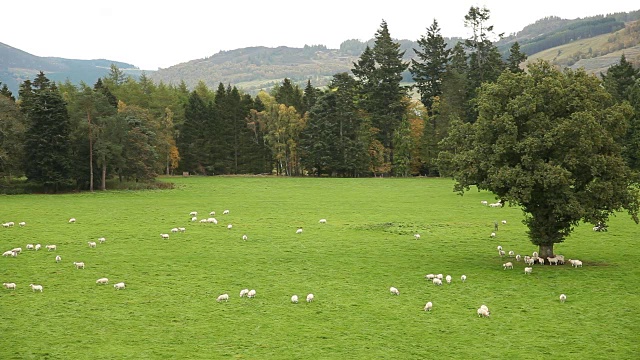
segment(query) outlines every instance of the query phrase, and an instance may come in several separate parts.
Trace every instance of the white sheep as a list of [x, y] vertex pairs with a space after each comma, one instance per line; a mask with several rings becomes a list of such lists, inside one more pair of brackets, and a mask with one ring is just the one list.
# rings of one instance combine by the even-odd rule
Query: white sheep
[[248, 240], [248, 238], [246, 234], [242, 236], [242, 240], [246, 240], [244, 241]]
[[394, 287], [390, 287], [389, 291], [390, 291], [391, 294], [395, 295], [399, 295], [399, 291], [398, 289]]
[[434, 278], [432, 281], [434, 285], [442, 285], [442, 280], [439, 278]]
[[465, 282], [467, 277], [465, 276], [467, 275], [462, 275], [461, 277], [461, 281], [464, 282]]
[[419, 240], [421, 236], [420, 234], [416, 233], [415, 235], [414, 233], [414, 238], [417, 240]]
[[32, 244], [27, 244], [26, 246], [26, 250], [32, 250], [34, 249], [34, 245]]
[[55, 258], [56, 263], [57, 262], [60, 262], [62, 260], [61, 256], [57, 255]]
[[57, 250], [57, 246], [52, 244], [44, 246], [46, 247], [48, 251], [55, 250], [53, 251]]
[[164, 239], [169, 239], [169, 234], [163, 233], [165, 234], [160, 234], [161, 238]]
[[231, 230], [233, 226], [232, 224], [228, 224], [227, 227], [227, 229]]
[[498, 202], [497, 203], [493, 203], [489, 204], [489, 207], [495, 208], [500, 207], [502, 207], [502, 203]]
[[508, 253], [509, 257], [513, 257], [515, 254], [515, 252], [513, 251], [509, 251]]
[[198, 222], [203, 223], [207, 223], [207, 219], [202, 219]]
[[223, 215], [229, 214], [229, 210], [224, 210], [223, 213]]
[[22, 227], [26, 226], [26, 222], [19, 222], [19, 226]]
[[524, 269], [524, 273], [527, 274], [532, 274], [532, 272], [533, 268], [531, 267], [525, 267]]
[[480, 307], [477, 311], [478, 316], [481, 317], [489, 317], [490, 315], [489, 311], [487, 309]]
[[538, 252], [534, 251], [532, 254], [533, 259], [534, 258], [538, 258], [538, 254], [539, 256]]
[[13, 250], [9, 250], [4, 252], [3, 252], [2, 256], [6, 257], [9, 256], [14, 256], [15, 252], [11, 251]]
[[73, 262], [73, 265], [77, 268], [75, 269], [80, 269], [80, 268], [84, 269], [85, 267], [85, 263], [83, 262]]
[[191, 222], [196, 222], [198, 220], [197, 217], [191, 217]]
[[296, 295], [292, 295], [291, 300], [291, 302], [297, 304], [298, 302], [298, 296]]
[[533, 265], [535, 262], [535, 258], [531, 257], [525, 257], [524, 262], [528, 265]]
[[90, 241], [89, 243], [88, 241], [88, 246], [91, 248], [96, 248], [97, 245], [96, 242]]
[[222, 294], [217, 297], [216, 301], [219, 302], [223, 301], [228, 302], [229, 298], [229, 295], [225, 293], [226, 294]]
[[443, 274], [437, 274], [435, 277], [441, 280], [443, 279]]
[[498, 245], [500, 246], [497, 246], [497, 250], [499, 251], [503, 250], [502, 246]]
[[507, 224], [507, 221], [506, 220], [502, 220], [501, 222], [503, 225]]
[[432, 302], [427, 302], [424, 308], [424, 311], [430, 311], [432, 308], [432, 304], [433, 306]]
[[102, 237], [98, 238], [98, 240], [101, 244], [105, 242], [106, 242], [106, 238], [105, 237]]
[[505, 263], [503, 264], [504, 270], [508, 269], [506, 268], [513, 269], [513, 264], [510, 262]]
[[485, 310], [485, 311], [489, 312], [489, 310], [487, 306], [483, 304], [482, 304], [480, 308], [481, 309]]
[[96, 280], [96, 284], [108, 284], [108, 278], [100, 278]]
[[309, 303], [313, 301], [314, 299], [314, 295], [311, 293], [307, 295], [306, 299], [307, 303]]
[[425, 275], [425, 278], [428, 280], [432, 280], [436, 277], [435, 276], [434, 274], [429, 274]]
[[43, 292], [43, 286], [41, 285], [37, 285], [31, 284], [29, 285], [35, 293], [35, 291], [38, 291]]
[[303, 230], [302, 228], [298, 228], [296, 231], [296, 234], [302, 234]]
[[14, 283], [3, 283], [3, 285], [6, 289], [10, 289], [15, 290], [16, 288], [16, 284]]
[[22, 248], [20, 247], [15, 247], [17, 248], [12, 248], [14, 249], [10, 250], [16, 253], [20, 253], [22, 252]]
[[494, 232], [493, 231], [490, 235], [490, 237], [495, 238], [496, 237], [496, 233]]
[[217, 219], [212, 217], [208, 218], [206, 220], [207, 223], [213, 223], [217, 225], [218, 223]]
[[34, 246], [34, 250], [37, 251], [40, 249], [41, 249], [41, 244], [37, 244]]
[[565, 294], [561, 294], [559, 297], [561, 303], [564, 303], [566, 300], [566, 296]]
[[552, 264], [554, 265], [558, 265], [558, 259], [555, 257], [547, 257], [547, 261], [549, 261], [549, 264], [552, 265]]
[[447, 275], [446, 278], [445, 277], [447, 283], [450, 284], [451, 284], [452, 279], [451, 275]]
[[242, 289], [240, 292], [240, 297], [243, 297], [247, 295], [249, 291], [248, 289]]
[[183, 227], [179, 227], [178, 229], [180, 233], [181, 231], [183, 234], [186, 230], [187, 229]]
[[319, 222], [321, 224], [326, 224], [327, 222], [327, 220], [325, 219], [320, 219]]
[[171, 231], [171, 233], [177, 233], [179, 231], [178, 228], [173, 228], [169, 231]]
[[125, 287], [126, 287], [124, 282], [121, 282], [114, 284], [114, 289], [118, 290], [125, 289]]
[[68, 223], [75, 223], [76, 221], [76, 219], [74, 218], [70, 218], [68, 221]]
[[487, 206], [488, 205], [488, 201], [484, 200], [482, 200], [481, 203], [482, 205]]
[[193, 217], [197, 216], [198, 212], [197, 211], [193, 211], [189, 213], [189, 216]]
[[211, 216], [215, 216], [216, 212], [215, 214], [215, 211], [212, 211], [208, 214]]
[[6, 228], [10, 227], [9, 223], [2, 223], [2, 226]]
[[501, 250], [499, 250], [499, 256], [502, 257], [505, 255], [505, 251]]
[[256, 295], [256, 290], [252, 289], [253, 290], [248, 291], [247, 296], [249, 298], [254, 298]]
[[565, 259], [563, 255], [555, 255], [556, 260], [557, 258], [558, 264], [562, 264], [562, 266], [565, 262]]
[[520, 261], [522, 258], [520, 254], [518, 254], [515, 256], [515, 260], [517, 261]]
[[569, 261], [572, 265], [572, 267], [582, 267], [582, 261], [578, 260], [573, 260], [569, 259]]

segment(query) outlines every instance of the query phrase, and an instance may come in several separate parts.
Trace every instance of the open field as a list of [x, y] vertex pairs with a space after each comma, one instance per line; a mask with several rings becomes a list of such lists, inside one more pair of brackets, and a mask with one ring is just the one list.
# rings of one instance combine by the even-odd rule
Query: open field
[[[16, 257], [0, 257], [0, 282], [16, 282], [17, 290], [0, 289], [0, 359], [381, 359], [500, 359], [504, 358], [631, 359], [639, 354], [640, 312], [640, 251], [637, 247], [639, 228], [625, 213], [611, 219], [608, 233], [595, 233], [588, 224], [579, 227], [565, 243], [556, 245], [556, 253], [583, 260], [584, 267], [534, 265], [533, 275], [523, 274], [524, 263], [513, 260], [516, 269], [504, 271], [495, 246], [529, 255], [536, 249], [527, 239], [519, 208], [487, 208], [479, 201], [494, 199], [489, 193], [472, 191], [461, 197], [452, 192], [452, 181], [441, 179], [336, 179], [233, 177], [171, 178], [177, 185], [174, 190], [46, 195], [0, 196], [0, 222], [15, 221], [13, 228], [0, 228], [0, 251], [22, 246], [24, 252]], [[425, 273], [452, 274], [454, 283], [436, 286], [424, 280]], [[200, 219], [215, 209], [219, 225], [190, 222], [189, 212], [198, 211]], [[491, 310], [491, 318], [478, 318], [475, 310], [483, 303]], [[164, 240], [159, 235], [182, 225], [187, 230]], [[255, 299], [239, 298], [240, 289], [257, 289]], [[107, 242], [90, 249], [86, 243], [104, 236]], [[504, 220], [495, 238], [490, 238], [494, 221]], [[40, 252], [24, 250], [27, 243], [42, 243]], [[44, 292], [32, 292], [29, 283], [43, 284]], [[216, 303], [217, 295], [229, 293], [229, 302]], [[84, 261], [87, 269], [75, 270], [73, 261]], [[434, 302], [432, 312], [422, 311], [426, 301]], [[114, 290], [113, 283], [125, 281], [125, 290]], [[390, 285], [400, 289], [399, 297], [389, 294]], [[302, 302], [294, 305], [288, 299], [296, 293]], [[45, 244], [57, 244], [57, 251], [46, 252]], [[96, 285], [95, 280], [108, 277], [109, 285]], [[316, 295], [309, 305], [304, 300], [308, 292]], [[567, 293], [567, 302], [561, 305], [557, 296]], [[66, 223], [71, 216], [78, 220], [75, 224]]]

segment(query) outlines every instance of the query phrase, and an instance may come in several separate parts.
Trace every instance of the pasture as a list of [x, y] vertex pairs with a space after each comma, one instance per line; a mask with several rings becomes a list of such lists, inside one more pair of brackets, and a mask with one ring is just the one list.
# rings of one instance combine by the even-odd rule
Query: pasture
[[[580, 225], [566, 242], [555, 246], [556, 253], [583, 261], [585, 267], [535, 265], [531, 275], [524, 275], [524, 263], [498, 257], [496, 246], [527, 256], [538, 249], [528, 241], [519, 208], [490, 208], [479, 203], [494, 200], [490, 193], [471, 191], [460, 197], [452, 191], [453, 182], [445, 179], [335, 179], [239, 177], [194, 177], [165, 179], [176, 183], [176, 189], [156, 191], [117, 191], [74, 194], [0, 196], [0, 222], [15, 221], [16, 227], [0, 228], [0, 251], [23, 247], [22, 255], [0, 258], [0, 281], [17, 283], [17, 290], [0, 289], [0, 359], [371, 359], [375, 358], [424, 359], [552, 358], [631, 359], [639, 354], [640, 310], [638, 227], [625, 213], [611, 219], [608, 233], [594, 233], [589, 224]], [[453, 283], [436, 286], [424, 279], [426, 274], [452, 274]], [[191, 222], [189, 212], [197, 211], [199, 220], [215, 210], [218, 224]], [[492, 316], [479, 319], [475, 310], [486, 303]], [[240, 289], [256, 289], [256, 298], [239, 298]], [[27, 243], [42, 243], [40, 251], [24, 250]], [[89, 249], [88, 242], [105, 236], [106, 242]], [[491, 239], [495, 221], [507, 220]], [[31, 291], [30, 283], [44, 285], [43, 293]], [[514, 261], [514, 270], [502, 270], [504, 261]], [[228, 292], [229, 302], [216, 302], [217, 296]], [[113, 283], [126, 282], [124, 290], [114, 290]], [[301, 297], [298, 305], [289, 302], [293, 293]], [[186, 233], [170, 233], [174, 227], [186, 227]], [[434, 303], [431, 312], [422, 311], [427, 301]], [[85, 262], [86, 269], [75, 269], [73, 262]], [[109, 285], [95, 284], [103, 276], [109, 279]], [[308, 292], [316, 296], [312, 303], [304, 302]], [[391, 285], [399, 289], [399, 296], [389, 294]], [[47, 244], [57, 244], [57, 251], [46, 251]], [[559, 302], [561, 292], [568, 296], [565, 304]], [[169, 233], [169, 239], [161, 239], [160, 233]]]

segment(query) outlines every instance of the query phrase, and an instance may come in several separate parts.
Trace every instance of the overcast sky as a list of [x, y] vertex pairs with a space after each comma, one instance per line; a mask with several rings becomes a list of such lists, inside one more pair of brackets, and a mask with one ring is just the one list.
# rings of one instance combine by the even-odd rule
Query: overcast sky
[[326, 0], [316, 1], [294, 0], [183, 0], [179, 1], [115, 0], [4, 0], [0, 6], [2, 27], [0, 42], [38, 56], [49, 56], [76, 59], [96, 59], [100, 58], [129, 63], [146, 70], [154, 70], [213, 55], [221, 50], [230, 50], [252, 46], [280, 46], [299, 47], [322, 44], [337, 49], [342, 41], [350, 39], [368, 40], [374, 36], [383, 19], [387, 22], [391, 36], [395, 39], [418, 40], [436, 18], [445, 37], [469, 37], [469, 31], [464, 25], [464, 17], [471, 6], [486, 6], [490, 12], [489, 24], [494, 26], [494, 32], [508, 34], [518, 32], [525, 26], [547, 16], [557, 16], [567, 19], [581, 18], [595, 15], [640, 10], [640, 0], [581, 1], [569, 0], [487, 0], [481, 1], [459, 0], [412, 0], [396, 1], [374, 0]]

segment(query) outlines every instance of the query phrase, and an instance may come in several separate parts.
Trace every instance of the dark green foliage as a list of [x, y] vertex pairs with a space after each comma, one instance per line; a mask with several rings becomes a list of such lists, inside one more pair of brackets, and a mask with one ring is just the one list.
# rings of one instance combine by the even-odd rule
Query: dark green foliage
[[211, 121], [210, 110], [197, 93], [193, 90], [185, 107], [185, 120], [180, 129], [180, 134], [177, 140], [177, 145], [182, 159], [180, 168], [195, 174], [207, 174], [206, 168], [209, 164], [209, 140], [206, 135], [209, 130], [209, 126]]
[[523, 72], [524, 70], [520, 66], [527, 58], [526, 54], [522, 53], [520, 49], [519, 43], [516, 41], [509, 50], [509, 55], [506, 62], [506, 68], [513, 72]]
[[7, 85], [0, 82], [0, 86], [1, 84], [2, 86], [0, 89], [0, 96], [3, 96], [9, 99], [14, 102], [15, 102], [15, 98], [12, 93], [9, 89]]
[[303, 93], [298, 85], [291, 84], [291, 79], [285, 78], [281, 85], [276, 85], [272, 90], [272, 94], [276, 100], [279, 104], [283, 104], [287, 106], [293, 106], [298, 112], [303, 115], [305, 106], [303, 104]]
[[24, 118], [15, 102], [8, 97], [0, 96], [0, 177], [7, 177], [8, 181], [12, 177], [19, 176], [23, 174], [24, 141], [26, 128]]

